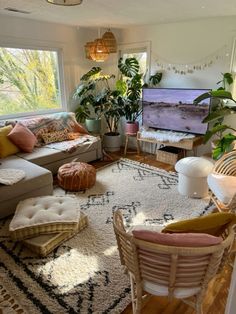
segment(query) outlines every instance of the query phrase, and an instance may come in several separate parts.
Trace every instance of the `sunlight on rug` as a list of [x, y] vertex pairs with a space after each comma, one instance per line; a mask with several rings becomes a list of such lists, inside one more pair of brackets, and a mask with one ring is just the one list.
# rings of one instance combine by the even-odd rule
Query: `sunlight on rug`
[[[117, 209], [121, 209], [127, 226], [138, 225], [144, 225], [160, 227], [177, 220], [199, 216], [209, 212], [208, 199], [192, 199], [179, 195], [177, 188], [177, 175], [143, 164], [126, 159], [122, 159], [97, 171], [97, 181], [94, 187], [87, 191], [73, 194], [77, 196], [81, 209], [88, 215], [89, 226], [80, 233], [60, 246], [45, 258], [39, 258], [20, 244], [13, 243], [8, 236], [8, 228], [9, 220], [0, 220], [0, 273], [3, 278], [3, 284], [10, 288], [11, 294], [19, 300], [28, 313], [66, 313], [77, 314], [94, 313], [98, 314], [115, 313], [121, 313], [130, 302], [130, 289], [128, 277], [124, 273], [120, 263], [112, 223], [112, 212]], [[64, 195], [65, 191], [55, 186], [54, 195]]]

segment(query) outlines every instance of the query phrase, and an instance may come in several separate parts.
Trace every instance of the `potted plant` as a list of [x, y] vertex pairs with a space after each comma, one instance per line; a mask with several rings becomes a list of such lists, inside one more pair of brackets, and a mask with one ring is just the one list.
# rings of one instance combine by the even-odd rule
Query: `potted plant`
[[144, 76], [140, 71], [140, 68], [138, 60], [135, 57], [124, 59], [120, 58], [118, 62], [118, 67], [120, 71], [121, 76], [116, 85], [117, 89], [121, 92], [122, 95], [126, 97], [126, 102], [124, 108], [124, 114], [126, 119], [126, 123], [125, 132], [129, 134], [135, 134], [139, 131], [139, 126], [138, 119], [142, 112], [141, 104], [140, 103], [142, 91], [142, 87], [148, 87], [150, 83], [152, 86], [157, 85], [161, 81], [162, 73], [158, 72], [150, 77], [148, 83], [143, 84]]
[[104, 109], [104, 96], [106, 93], [106, 88], [108, 84], [108, 80], [114, 77], [113, 75], [103, 75], [101, 67], [94, 67], [81, 77], [81, 83], [77, 86], [75, 91], [73, 95], [73, 99], [78, 102], [78, 106], [75, 112], [78, 122], [85, 122], [87, 128], [90, 133], [100, 134], [101, 130], [101, 119]]
[[[232, 75], [229, 73], [223, 73], [223, 79], [217, 83], [222, 83], [222, 86], [217, 90], [215, 90], [202, 94], [193, 101], [197, 104], [203, 100], [208, 98], [212, 98], [212, 105], [211, 110], [207, 117], [201, 122], [206, 123], [210, 123], [210, 126], [204, 137], [204, 143], [207, 143], [211, 138], [215, 138], [213, 147], [212, 156], [215, 160], [219, 159], [223, 154], [232, 150], [236, 139], [236, 135], [234, 133], [236, 129], [224, 123], [224, 118], [229, 115], [236, 113], [236, 101], [232, 97], [231, 93], [225, 90], [226, 84], [231, 85], [233, 82]], [[231, 104], [227, 103], [227, 101], [231, 101]], [[224, 132], [228, 130], [230, 131], [228, 133]]]
[[125, 100], [119, 90], [112, 90], [108, 88], [103, 100], [105, 105], [104, 116], [108, 128], [108, 132], [105, 133], [103, 137], [103, 146], [106, 151], [111, 152], [117, 151], [120, 150], [121, 142], [121, 137], [119, 132], [118, 131], [118, 127], [120, 119], [120, 118], [124, 116], [124, 110]]

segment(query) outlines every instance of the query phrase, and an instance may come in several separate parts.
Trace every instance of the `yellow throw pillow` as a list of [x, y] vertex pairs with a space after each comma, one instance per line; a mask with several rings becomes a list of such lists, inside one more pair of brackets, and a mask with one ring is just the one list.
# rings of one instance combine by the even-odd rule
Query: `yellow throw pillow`
[[236, 215], [232, 213], [222, 212], [218, 213], [214, 213], [196, 218], [187, 220], [180, 221], [167, 225], [162, 231], [162, 232], [167, 233], [205, 233], [213, 235], [218, 236], [226, 229], [229, 224], [234, 223], [236, 224]]
[[18, 147], [11, 142], [7, 137], [7, 136], [13, 128], [11, 125], [10, 125], [0, 128], [0, 158], [3, 158], [16, 153], [20, 151], [19, 150]]

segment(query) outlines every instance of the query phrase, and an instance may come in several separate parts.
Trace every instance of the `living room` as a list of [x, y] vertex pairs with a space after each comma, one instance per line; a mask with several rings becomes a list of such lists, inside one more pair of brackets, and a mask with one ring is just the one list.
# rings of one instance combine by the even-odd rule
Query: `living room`
[[[101, 67], [103, 74], [119, 76], [118, 59], [124, 55], [145, 54], [145, 70], [149, 76], [161, 71], [162, 77], [156, 88], [215, 90], [219, 88], [223, 73], [231, 73], [233, 79], [236, 72], [236, 10], [234, 1], [217, 2], [205, 1], [192, 3], [186, 0], [180, 3], [152, 0], [144, 2], [132, 0], [126, 3], [109, 0], [83, 0], [81, 4], [73, 6], [55, 5], [44, 0], [2, 0], [0, 4], [0, 33], [1, 47], [51, 51], [57, 54], [60, 91], [60, 99], [53, 113], [75, 112], [78, 106], [72, 96], [75, 89], [81, 81], [81, 77], [93, 67]], [[102, 150], [99, 142], [93, 144], [90, 138], [86, 139], [86, 149], [82, 148], [80, 152], [84, 157], [78, 160], [90, 163], [96, 168], [105, 167], [97, 171], [96, 184], [84, 192], [75, 193], [82, 211], [88, 216], [88, 226], [74, 237], [63, 243], [47, 256], [38, 257], [19, 242], [5, 238], [10, 218], [0, 219], [1, 232], [0, 260], [6, 267], [0, 266], [0, 297], [0, 313], [83, 313], [132, 313], [129, 279], [121, 267], [112, 225], [113, 221], [112, 213], [115, 209], [122, 210], [127, 224], [131, 223], [130, 216], [134, 217], [134, 224], [167, 225], [172, 222], [210, 214], [209, 197], [197, 198], [183, 196], [177, 191], [178, 181], [174, 166], [156, 160], [156, 145], [147, 142], [141, 144], [142, 155], [137, 155], [135, 137], [131, 138], [124, 160], [125, 130], [125, 121], [124, 117], [119, 120], [119, 131], [122, 135], [122, 146], [119, 152], [110, 152]], [[227, 313], [234, 313], [235, 305], [228, 295], [233, 295], [231, 278], [232, 266], [226, 265], [216, 283], [210, 283], [203, 304], [203, 313], [224, 313], [227, 307]], [[39, 172], [38, 166], [42, 167], [40, 188], [45, 195], [53, 193], [59, 197], [72, 196], [73, 192], [66, 192], [57, 182], [56, 175], [58, 167], [67, 162], [60, 163], [56, 156], [49, 164], [47, 155], [31, 157], [32, 172]], [[103, 63], [86, 58], [84, 45], [100, 37], [109, 30], [112, 32], [117, 42], [117, 52], [111, 53]], [[168, 301], [166, 297], [158, 297], [146, 302], [141, 313], [193, 313], [191, 307], [176, 299]], [[18, 109], [14, 112], [7, 108], [2, 100], [4, 92], [0, 92], [0, 121], [24, 119], [51, 112], [34, 110], [23, 112]], [[212, 148], [210, 142], [198, 145], [195, 151], [196, 157], [208, 156], [205, 160], [212, 162], [211, 155]], [[235, 130], [236, 124], [234, 113], [225, 117], [225, 123]], [[228, 86], [234, 100], [236, 97], [236, 79]], [[4, 206], [12, 202], [15, 191], [8, 194]], [[75, 155], [62, 153], [68, 163], [75, 159]], [[29, 186], [28, 198], [40, 196], [32, 193]], [[106, 125], [103, 121], [101, 134], [106, 132]], [[191, 148], [185, 156], [193, 156]], [[172, 172], [161, 173], [158, 168]], [[0, 70], [0, 81], [5, 79]], [[200, 164], [198, 171], [202, 170], [203, 164]]]

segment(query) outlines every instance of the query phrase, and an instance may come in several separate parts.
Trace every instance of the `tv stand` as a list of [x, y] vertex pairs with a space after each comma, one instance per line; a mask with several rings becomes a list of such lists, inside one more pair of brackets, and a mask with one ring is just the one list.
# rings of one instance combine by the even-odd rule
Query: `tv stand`
[[[179, 148], [183, 150], [183, 156], [186, 156], [188, 150], [189, 151], [193, 151], [194, 157], [196, 154], [197, 147], [203, 143], [203, 136], [196, 136], [193, 138], [188, 139], [184, 139], [178, 142], [160, 141], [156, 139], [152, 138], [145, 138], [141, 137], [141, 132], [138, 132], [137, 135], [137, 142], [140, 144], [140, 142], [146, 142], [154, 144], [159, 144], [165, 146], [169, 146]], [[139, 148], [141, 146], [139, 145], [138, 145]], [[137, 153], [140, 153], [140, 149], [139, 152]]]

